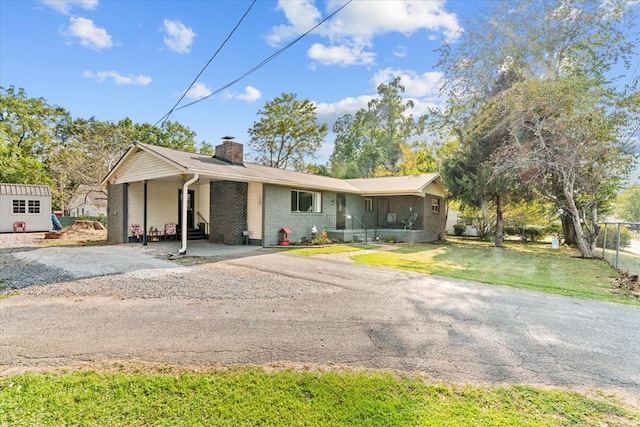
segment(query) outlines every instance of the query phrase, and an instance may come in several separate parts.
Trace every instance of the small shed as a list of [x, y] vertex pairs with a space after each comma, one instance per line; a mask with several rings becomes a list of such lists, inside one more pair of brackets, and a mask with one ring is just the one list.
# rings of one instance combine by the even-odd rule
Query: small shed
[[51, 192], [49, 187], [45, 185], [32, 185], [0, 183], [0, 233], [14, 232], [14, 225], [19, 224], [18, 231], [35, 232], [43, 232], [51, 230]]

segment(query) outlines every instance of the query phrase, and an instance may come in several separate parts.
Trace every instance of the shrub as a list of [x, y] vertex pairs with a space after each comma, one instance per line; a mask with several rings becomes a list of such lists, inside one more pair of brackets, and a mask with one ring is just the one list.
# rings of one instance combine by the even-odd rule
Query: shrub
[[[616, 249], [617, 243], [617, 226], [607, 227], [607, 233], [606, 249]], [[620, 248], [624, 248], [628, 247], [632, 238], [631, 232], [628, 228], [624, 227], [620, 227]], [[603, 228], [600, 233], [598, 237], [597, 243], [596, 243], [598, 247], [602, 248], [605, 234], [605, 229]]]
[[466, 225], [464, 224], [455, 224], [453, 225], [454, 233], [457, 236], [463, 236], [466, 230]]
[[327, 237], [326, 238], [326, 233], [317, 236], [312, 239], [311, 242], [314, 245], [332, 244], [332, 240]]
[[529, 241], [534, 242], [539, 239], [545, 234], [541, 228], [529, 226], [524, 228], [510, 225], [511, 226], [503, 226], [503, 233], [512, 236], [518, 236], [521, 240], [525, 242]]

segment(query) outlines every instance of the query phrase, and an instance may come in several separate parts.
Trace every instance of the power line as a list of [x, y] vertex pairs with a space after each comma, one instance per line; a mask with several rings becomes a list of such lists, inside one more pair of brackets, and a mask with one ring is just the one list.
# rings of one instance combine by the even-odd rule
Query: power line
[[166, 115], [161, 118], [154, 126], [158, 125], [158, 123], [162, 122], [164, 123], [168, 118], [175, 110], [178, 105], [184, 98], [188, 92], [194, 85], [205, 70], [213, 60], [226, 44], [231, 37], [235, 32], [246, 17], [256, 2], [258, 0], [253, 0], [246, 11], [232, 30], [220, 46], [209, 60], [205, 65], [200, 71], [191, 83], [188, 88]]
[[171, 110], [173, 111], [177, 111], [194, 105], [219, 93], [258, 70], [285, 51], [291, 47], [303, 38], [320, 26], [325, 22], [330, 19], [352, 2], [354, 0], [348, 0], [347, 2], [310, 29], [288, 44], [249, 70], [239, 77], [230, 82], [208, 95], [192, 102]]

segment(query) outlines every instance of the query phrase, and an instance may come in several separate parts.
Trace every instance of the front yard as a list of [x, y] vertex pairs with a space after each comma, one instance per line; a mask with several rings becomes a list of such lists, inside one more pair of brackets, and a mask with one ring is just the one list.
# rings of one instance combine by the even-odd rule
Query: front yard
[[[637, 288], [630, 288], [628, 281], [621, 281], [619, 273], [603, 260], [587, 260], [579, 258], [577, 251], [564, 246], [559, 249], [552, 249], [549, 244], [506, 242], [505, 248], [494, 248], [491, 243], [468, 239], [459, 239], [451, 238], [447, 241], [435, 244], [400, 244], [365, 253], [359, 253], [360, 247], [346, 245], [299, 249], [292, 249], [291, 252], [309, 255], [351, 251], [350, 259], [358, 263], [407, 270], [421, 273], [468, 280], [583, 298], [634, 305], [640, 305], [640, 293]], [[625, 256], [637, 257], [640, 261], [640, 256], [629, 254]]]

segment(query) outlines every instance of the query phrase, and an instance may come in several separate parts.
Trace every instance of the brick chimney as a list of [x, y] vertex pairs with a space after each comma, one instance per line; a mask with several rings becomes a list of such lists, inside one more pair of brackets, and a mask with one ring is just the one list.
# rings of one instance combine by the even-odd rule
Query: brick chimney
[[233, 137], [229, 136], [221, 138], [223, 139], [223, 143], [215, 147], [215, 153], [214, 158], [224, 161], [231, 164], [238, 165], [243, 165], [243, 144], [233, 141]]

